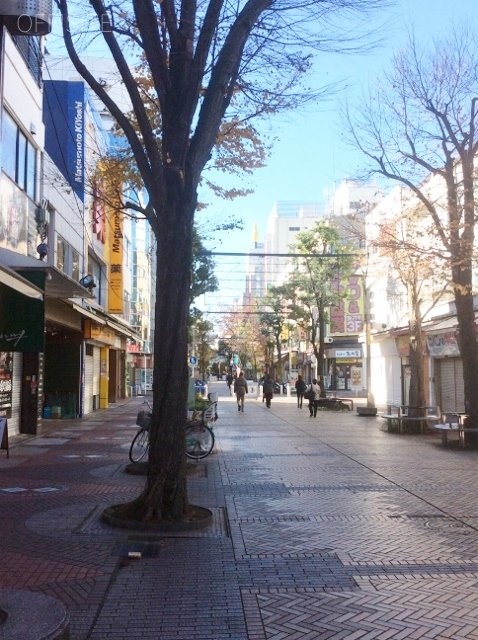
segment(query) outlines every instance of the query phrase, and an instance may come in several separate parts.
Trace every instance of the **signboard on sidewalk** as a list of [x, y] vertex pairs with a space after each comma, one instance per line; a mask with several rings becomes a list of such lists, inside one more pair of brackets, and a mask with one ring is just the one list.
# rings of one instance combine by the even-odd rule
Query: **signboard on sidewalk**
[[7, 419], [5, 418], [0, 418], [0, 449], [6, 450], [7, 454], [7, 458], [9, 458], [8, 432]]

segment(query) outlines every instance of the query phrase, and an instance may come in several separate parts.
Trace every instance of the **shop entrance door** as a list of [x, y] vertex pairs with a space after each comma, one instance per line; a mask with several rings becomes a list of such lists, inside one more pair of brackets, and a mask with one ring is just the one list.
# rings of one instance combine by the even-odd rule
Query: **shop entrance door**
[[39, 386], [38, 373], [38, 353], [34, 352], [23, 353], [23, 367], [22, 372], [21, 395], [20, 428], [20, 433], [33, 434], [37, 434], [38, 416], [38, 390]]

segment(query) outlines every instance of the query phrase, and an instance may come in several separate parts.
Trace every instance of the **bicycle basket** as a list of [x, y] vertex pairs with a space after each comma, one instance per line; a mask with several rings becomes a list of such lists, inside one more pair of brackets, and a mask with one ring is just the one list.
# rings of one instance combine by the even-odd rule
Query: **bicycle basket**
[[137, 415], [136, 424], [143, 429], [148, 430], [149, 430], [151, 423], [151, 413], [147, 411], [143, 410], [140, 410]]
[[203, 421], [207, 423], [211, 422], [215, 422], [218, 418], [217, 409], [217, 402], [212, 402], [203, 412]]

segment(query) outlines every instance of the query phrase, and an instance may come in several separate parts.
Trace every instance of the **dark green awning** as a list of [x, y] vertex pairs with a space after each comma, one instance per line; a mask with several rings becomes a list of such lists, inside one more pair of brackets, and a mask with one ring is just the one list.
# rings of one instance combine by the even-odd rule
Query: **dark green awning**
[[35, 352], [42, 352], [44, 348], [44, 328], [45, 324], [43, 295], [40, 289], [31, 285], [24, 279], [1, 267], [0, 281], [0, 351]]

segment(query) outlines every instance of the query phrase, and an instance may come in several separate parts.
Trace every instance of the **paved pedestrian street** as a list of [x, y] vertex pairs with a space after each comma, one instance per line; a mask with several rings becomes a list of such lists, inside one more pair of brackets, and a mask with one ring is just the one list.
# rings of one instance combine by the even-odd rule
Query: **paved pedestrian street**
[[70, 617], [70, 640], [180, 640], [451, 639], [478, 639], [478, 518], [476, 480], [478, 452], [443, 447], [437, 435], [401, 435], [384, 432], [380, 419], [359, 417], [353, 412], [320, 412], [315, 420], [306, 409], [298, 410], [294, 398], [274, 397], [271, 408], [249, 396], [243, 413], [238, 413], [234, 397], [230, 397], [225, 383], [214, 383], [211, 389], [219, 392], [219, 418], [214, 427], [217, 440], [214, 454], [188, 468], [189, 502], [211, 508], [215, 518], [207, 529], [177, 532], [111, 528], [100, 519], [103, 508], [137, 496], [145, 478], [126, 472], [129, 445], [136, 429], [133, 422], [143, 399], [136, 398], [79, 421], [48, 421], [41, 436], [21, 439], [10, 448], [10, 459], [0, 450], [0, 529], [1, 541], [0, 590], [24, 590], [52, 597], [64, 605]]

